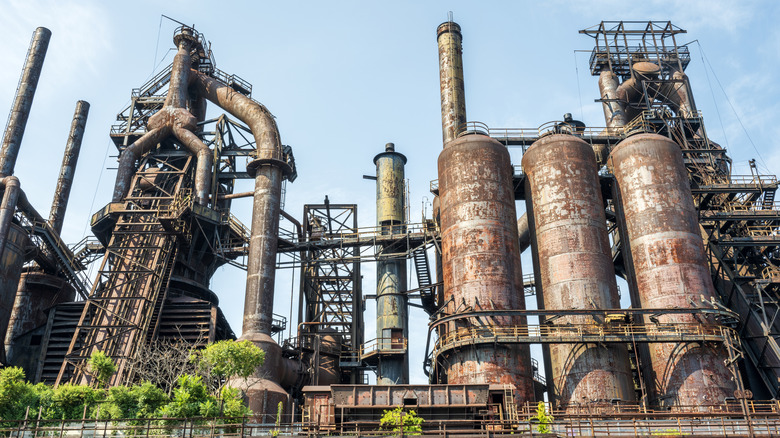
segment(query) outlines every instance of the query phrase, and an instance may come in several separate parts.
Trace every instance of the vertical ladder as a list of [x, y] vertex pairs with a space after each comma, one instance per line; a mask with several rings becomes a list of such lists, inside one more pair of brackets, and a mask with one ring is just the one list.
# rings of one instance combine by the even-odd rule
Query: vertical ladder
[[506, 420], [509, 422], [510, 428], [519, 423], [519, 418], [515, 401], [514, 394], [514, 387], [509, 384], [504, 384], [504, 403], [506, 414]]

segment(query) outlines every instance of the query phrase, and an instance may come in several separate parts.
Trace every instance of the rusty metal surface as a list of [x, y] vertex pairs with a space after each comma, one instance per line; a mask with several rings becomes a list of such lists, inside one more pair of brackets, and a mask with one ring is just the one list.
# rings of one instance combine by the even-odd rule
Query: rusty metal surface
[[[619, 299], [607, 231], [605, 213], [598, 176], [598, 167], [591, 147], [581, 139], [570, 135], [557, 134], [543, 137], [533, 144], [523, 156], [522, 165], [528, 179], [532, 201], [544, 309], [619, 309]], [[554, 402], [566, 405], [587, 404], [614, 400], [633, 401], [634, 394], [627, 350], [623, 345], [601, 346], [594, 344], [562, 345], [554, 344], [549, 346], [553, 378]], [[603, 323], [602, 319], [589, 316], [566, 316], [554, 320], [553, 325]]]
[[531, 236], [528, 218], [527, 213], [524, 213], [517, 221], [518, 237], [519, 245], [519, 249], [521, 253], [525, 251], [531, 244]]
[[330, 386], [333, 404], [338, 408], [345, 407], [391, 407], [404, 405], [404, 399], [414, 399], [413, 405], [420, 407], [485, 406], [489, 401], [488, 397], [490, 386], [486, 384], [465, 384], [461, 385], [394, 385], [390, 386], [380, 385], [334, 385]]
[[[622, 207], [639, 298], [641, 307], [662, 308], [683, 308], [700, 307], [701, 296], [716, 297], [705, 254], [687, 174], [678, 145], [667, 138], [653, 134], [641, 134], [627, 138], [612, 151], [609, 161], [622, 203]], [[724, 361], [728, 356], [724, 348], [720, 346], [669, 343], [649, 345], [651, 368], [643, 370], [652, 405], [670, 406], [677, 405], [710, 405], [722, 403], [725, 397], [731, 397], [736, 389]], [[673, 314], [646, 318], [645, 324], [682, 323], [712, 325], [711, 320], [690, 315]]]
[[460, 26], [456, 23], [449, 21], [437, 26], [437, 37], [439, 56], [440, 84], [443, 140], [445, 145], [457, 137], [458, 129], [466, 123], [466, 113], [464, 83], [462, 55], [462, 36], [460, 30]]
[[195, 176], [195, 201], [201, 205], [208, 205], [213, 163], [213, 155], [209, 148], [192, 132], [196, 130], [197, 118], [185, 108], [190, 97], [187, 90], [193, 73], [191, 52], [194, 41], [190, 28], [183, 28], [181, 32], [174, 37], [178, 50], [174, 58], [169, 89], [163, 108], [149, 118], [147, 126], [148, 132], [122, 152], [120, 156], [114, 193], [113, 202], [120, 202], [126, 194], [135, 169], [136, 160], [170, 135], [174, 135], [188, 151], [198, 158]]
[[5, 345], [8, 362], [15, 364], [19, 362], [15, 353], [16, 348], [14, 339], [23, 334], [46, 323], [48, 317], [47, 309], [60, 303], [73, 301], [76, 295], [75, 289], [62, 278], [40, 272], [32, 271], [22, 273], [18, 283], [18, 288], [15, 300], [8, 324], [8, 328], [5, 338]]
[[[409, 336], [408, 317], [408, 299], [405, 293], [400, 293], [407, 290], [406, 271], [406, 260], [397, 258], [380, 258], [377, 263], [376, 336], [380, 343], [389, 345], [379, 345], [380, 350], [397, 348], [391, 340], [400, 332], [399, 346], [404, 347]], [[407, 157], [395, 151], [394, 143], [388, 143], [385, 148], [385, 152], [379, 154], [373, 159], [376, 166], [376, 195], [377, 223], [381, 228], [383, 234], [403, 232], [405, 220], [405, 180], [404, 167]], [[381, 357], [377, 371], [377, 385], [406, 384], [409, 380], [409, 369], [408, 354], [404, 354]]]
[[[439, 186], [441, 205], [442, 251], [445, 315], [471, 310], [525, 309], [523, 291], [510, 158], [506, 148], [496, 141], [481, 135], [467, 135], [447, 144], [438, 161]], [[515, 396], [519, 403], [534, 400], [531, 362], [528, 347], [519, 345], [470, 346], [439, 359], [443, 364], [448, 383], [503, 383], [515, 385]], [[461, 321], [459, 325], [515, 325], [526, 323], [523, 317], [484, 317]]]
[[625, 111], [625, 103], [619, 100], [617, 95], [618, 83], [618, 78], [613, 72], [604, 70], [599, 76], [598, 84], [607, 128], [609, 128], [611, 132], [618, 128], [625, 126], [627, 122]]
[[26, 124], [30, 111], [52, 32], [42, 26], [35, 30], [29, 47], [25, 64], [23, 68], [19, 84], [6, 128], [0, 153], [0, 176], [12, 175], [22, 140]]
[[[0, 339], [5, 340], [9, 325], [9, 320], [11, 316], [24, 260], [25, 252], [29, 244], [29, 240], [26, 232], [15, 224], [11, 224], [7, 232], [5, 240], [5, 250], [0, 256]], [[0, 348], [0, 364], [7, 365], [5, 353], [5, 348]]]
[[49, 216], [49, 221], [53, 229], [59, 234], [62, 230], [65, 214], [79, 156], [82, 141], [90, 106], [88, 102], [79, 100], [76, 106], [64, 154], [56, 189]]

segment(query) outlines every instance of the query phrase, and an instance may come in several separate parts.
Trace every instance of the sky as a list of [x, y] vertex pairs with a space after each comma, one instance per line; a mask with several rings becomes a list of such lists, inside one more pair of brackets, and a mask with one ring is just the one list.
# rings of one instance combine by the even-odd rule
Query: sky
[[[593, 39], [577, 33], [604, 20], [669, 20], [689, 32], [677, 40], [690, 45], [692, 60], [687, 70], [698, 108], [702, 111], [710, 138], [727, 148], [734, 162], [734, 174], [750, 174], [747, 161], [756, 157], [760, 173], [780, 172], [780, 151], [772, 140], [780, 137], [780, 83], [774, 77], [780, 69], [780, 29], [776, 25], [780, 2], [711, 0], [585, 1], [327, 1], [268, 2], [140, 1], [135, 2], [0, 0], [0, 26], [5, 37], [0, 49], [0, 111], [9, 111], [32, 33], [37, 26], [49, 27], [53, 34], [15, 171], [35, 208], [48, 213], [76, 100], [87, 100], [91, 107], [63, 235], [65, 242], [76, 243], [89, 233], [89, 216], [109, 202], [116, 173], [116, 151], [107, 134], [117, 115], [129, 102], [130, 92], [172, 61], [172, 32], [178, 25], [162, 15], [193, 25], [211, 41], [218, 68], [253, 83], [253, 96], [276, 115], [283, 143], [293, 146], [299, 178], [287, 186], [285, 210], [300, 219], [305, 203], [321, 203], [326, 194], [333, 203], [357, 203], [361, 227], [375, 224], [374, 183], [361, 177], [375, 173], [372, 159], [390, 141], [408, 158], [411, 221], [419, 223], [424, 210], [430, 215], [429, 181], [436, 179], [436, 160], [442, 146], [436, 28], [451, 10], [462, 29], [467, 113], [469, 121], [480, 121], [493, 128], [536, 128], [569, 112], [589, 126], [604, 126], [596, 78], [589, 75], [587, 62]], [[216, 274], [211, 283], [234, 330], [240, 335], [245, 273], [227, 266]], [[422, 365], [427, 314], [412, 308], [411, 383], [425, 383]], [[278, 274], [274, 312], [288, 316], [292, 304], [297, 309], [297, 285], [288, 269]], [[375, 293], [374, 264], [363, 264], [363, 294]], [[368, 301], [365, 316], [366, 341], [375, 337], [374, 301]], [[250, 200], [234, 201], [234, 213], [248, 225], [251, 212]], [[532, 273], [529, 254], [523, 254], [523, 272]], [[520, 155], [512, 150], [513, 161], [519, 165]], [[236, 191], [251, 190], [250, 186], [238, 186]], [[211, 106], [210, 115], [220, 114]]]

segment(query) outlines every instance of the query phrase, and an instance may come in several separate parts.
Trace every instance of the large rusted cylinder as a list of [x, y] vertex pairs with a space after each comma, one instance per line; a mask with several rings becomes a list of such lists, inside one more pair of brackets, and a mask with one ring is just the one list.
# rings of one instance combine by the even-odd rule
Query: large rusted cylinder
[[57, 233], [61, 233], [70, 193], [74, 178], [84, 132], [90, 106], [88, 102], [81, 100], [77, 102], [64, 154], [59, 176], [49, 217], [49, 221], [52, 227]]
[[0, 151], [0, 176], [12, 175], [33, 101], [34, 96], [51, 36], [51, 32], [42, 26], [35, 30], [29, 47], [25, 64], [23, 68], [19, 84], [11, 111]]
[[[541, 284], [541, 292], [545, 310], [602, 309], [619, 308], [619, 298], [606, 225], [605, 213], [598, 176], [598, 168], [592, 148], [584, 141], [572, 135], [557, 134], [543, 137], [534, 143], [523, 156], [522, 164], [530, 188]], [[549, 346], [552, 374], [552, 396], [557, 405], [577, 410], [579, 404], [608, 403], [613, 400], [634, 401], [634, 393], [627, 349], [623, 344], [553, 344]], [[578, 325], [604, 323], [589, 316], [565, 316], [554, 320], [555, 325]]]
[[[700, 307], [701, 296], [710, 297], [716, 296], [708, 267], [686, 170], [679, 146], [668, 138], [653, 134], [641, 134], [627, 138], [612, 151], [608, 165], [612, 170], [620, 198], [638, 295], [641, 307], [655, 309]], [[732, 397], [735, 387], [724, 361], [729, 356], [720, 344], [715, 345], [664, 343], [653, 343], [649, 345], [651, 368], [643, 371], [650, 394], [650, 404], [665, 406], [703, 406], [723, 403], [725, 397]], [[668, 324], [671, 328], [683, 324], [710, 326], [715, 323], [694, 314], [670, 315], [659, 314], [651, 321], [646, 319], [645, 324]]]
[[462, 55], [462, 36], [460, 30], [460, 26], [456, 23], [449, 21], [438, 26], [437, 33], [440, 73], [441, 112], [442, 116], [443, 141], [445, 145], [457, 137], [458, 131], [466, 122], [466, 113], [464, 83]]
[[[0, 339], [3, 341], [6, 337], [18, 287], [25, 256], [25, 252], [29, 244], [29, 240], [25, 231], [15, 224], [10, 224], [5, 241], [5, 249], [0, 255]], [[5, 352], [5, 348], [0, 348], [0, 364], [7, 365]]]
[[[439, 188], [441, 203], [442, 256], [445, 308], [444, 313], [450, 315], [468, 310], [523, 310], [525, 305], [524, 301], [511, 164], [509, 154], [505, 147], [487, 136], [473, 134], [461, 137], [447, 144], [438, 159]], [[516, 344], [475, 343], [450, 352], [443, 361], [448, 384], [477, 383], [512, 384], [516, 389], [516, 400], [521, 403], [534, 400], [532, 373], [528, 346]], [[495, 328], [525, 325], [525, 318], [501, 316], [460, 319], [449, 331], [476, 326]]]
[[[408, 384], [409, 372], [407, 348], [408, 332], [408, 306], [405, 259], [396, 258], [380, 258], [377, 264], [377, 302], [376, 331], [381, 358], [377, 371], [377, 384], [383, 385], [400, 384]], [[393, 143], [388, 143], [385, 148], [385, 152], [379, 154], [373, 159], [376, 166], [376, 191], [377, 223], [383, 234], [405, 234], [405, 191], [404, 168], [406, 157], [395, 151]]]

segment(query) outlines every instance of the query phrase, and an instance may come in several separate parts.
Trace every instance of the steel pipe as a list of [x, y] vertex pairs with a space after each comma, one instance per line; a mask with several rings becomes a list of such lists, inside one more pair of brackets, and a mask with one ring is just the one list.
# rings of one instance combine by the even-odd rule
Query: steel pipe
[[56, 189], [49, 216], [49, 222], [54, 230], [59, 234], [62, 230], [70, 193], [74, 178], [84, 132], [90, 106], [88, 102], [81, 100], [77, 102], [64, 154]]
[[34, 32], [27, 55], [14, 101], [6, 128], [0, 153], [0, 177], [13, 174], [16, 161], [40, 76], [52, 32], [43, 27], [39, 27]]

